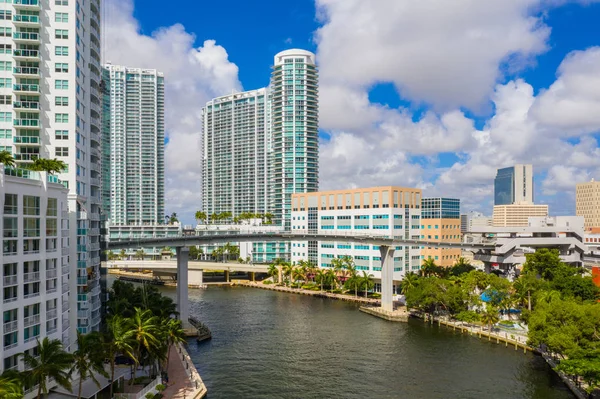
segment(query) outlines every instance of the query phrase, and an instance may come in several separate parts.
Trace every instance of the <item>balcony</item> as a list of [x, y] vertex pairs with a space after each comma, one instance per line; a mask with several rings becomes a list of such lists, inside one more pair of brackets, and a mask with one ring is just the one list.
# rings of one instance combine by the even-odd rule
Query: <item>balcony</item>
[[38, 33], [30, 32], [32, 33], [26, 32], [14, 32], [13, 35], [13, 39], [15, 42], [30, 43], [40, 43], [40, 37]]
[[31, 342], [33, 341], [37, 341], [35, 340], [39, 339], [39, 335], [35, 335], [25, 339], [24, 342], [25, 343]]
[[40, 108], [39, 103], [40, 102], [21, 101], [15, 101], [13, 104], [13, 109], [17, 110], [21, 110], [34, 111], [32, 112], [39, 111]]
[[77, 277], [77, 285], [86, 285], [88, 284], [88, 280], [87, 277]]
[[46, 290], [46, 294], [52, 294], [57, 292], [57, 288], [55, 287], [50, 287], [52, 288], [47, 288]]
[[14, 84], [13, 87], [14, 92], [19, 94], [20, 93], [28, 94], [31, 93], [36, 93], [36, 94], [40, 92], [40, 88], [38, 84]]
[[40, 125], [40, 123], [39, 119], [14, 119], [13, 122], [14, 126], [17, 127], [24, 129], [39, 129]]
[[56, 278], [57, 276], [57, 269], [48, 269], [50, 270], [46, 270], [46, 279]]
[[24, 321], [24, 327], [29, 327], [40, 323], [40, 316], [38, 313], [37, 315], [33, 315], [25, 318]]
[[39, 10], [40, 8], [39, 0], [13, 0], [13, 4], [15, 8], [15, 9], [34, 10]]
[[100, 257], [94, 257], [90, 259], [90, 265], [99, 265], [100, 263]]
[[68, 292], [69, 292], [69, 285], [67, 284], [62, 284], [62, 293], [64, 294]]
[[63, 300], [62, 303], [61, 309], [63, 313], [67, 311], [68, 309], [69, 311], [70, 305], [69, 307], [69, 302], [65, 300]]
[[16, 296], [12, 297], [9, 297], [4, 299], [3, 302], [5, 304], [17, 301], [18, 297]]
[[25, 15], [15, 14], [17, 15], [13, 15], [13, 23], [17, 26], [23, 26], [28, 27], [35, 26], [39, 26], [40, 20], [39, 16], [31, 15]]
[[18, 77], [39, 77], [40, 73], [39, 68], [35, 67], [14, 67], [13, 70], [13, 74]]
[[99, 150], [100, 149], [95, 148], [91, 148], [90, 151], [91, 155], [96, 157], [101, 158], [101, 154]]
[[13, 141], [16, 145], [27, 146], [29, 145], [34, 146], [39, 146], [40, 142], [40, 141], [39, 137], [19, 136], [15, 136], [14, 138], [13, 136]]
[[99, 178], [90, 178], [90, 184], [99, 187], [101, 187], [101, 182]]
[[57, 318], [58, 314], [56, 307], [55, 309], [49, 309], [46, 314], [46, 319], [48, 320]]
[[17, 285], [17, 275], [10, 275], [8, 276], [4, 276], [3, 283], [4, 281], [4, 286], [7, 287], [5, 286]]
[[18, 328], [18, 320], [14, 320], [12, 321], [4, 322], [3, 327], [3, 333], [5, 334], [13, 332], [17, 330]]
[[63, 320], [62, 328], [63, 332], [64, 332], [69, 329], [70, 325], [68, 318], [67, 320]]
[[40, 273], [38, 272], [32, 272], [30, 273], [25, 273], [24, 276], [24, 281], [25, 283], [38, 282], [40, 281]]
[[3, 348], [4, 348], [4, 351], [6, 351], [10, 349], [16, 348], [18, 346], [18, 342], [14, 342], [10, 344], [5, 344]]
[[14, 155], [14, 159], [17, 161], [32, 161], [32, 162], [39, 158], [39, 154], [31, 153], [17, 153]]
[[47, 335], [50, 335], [55, 333], [59, 330], [57, 330], [57, 326], [55, 326], [51, 327], [51, 328], [47, 330]]
[[77, 313], [77, 317], [83, 319], [91, 319], [91, 311], [90, 309], [87, 309], [83, 310], [78, 310]]
[[61, 271], [63, 275], [71, 273], [70, 272], [70, 266], [66, 265], [68, 266], [63, 266]]
[[61, 249], [61, 256], [65, 256], [69, 255], [69, 249], [68, 247], [64, 247], [62, 248]]
[[37, 297], [41, 294], [40, 293], [39, 291], [35, 292], [34, 292], [24, 295], [24, 299], [27, 299]]
[[40, 53], [39, 50], [19, 49], [14, 49], [13, 52], [13, 58], [17, 60], [26, 61], [39, 61], [40, 57]]

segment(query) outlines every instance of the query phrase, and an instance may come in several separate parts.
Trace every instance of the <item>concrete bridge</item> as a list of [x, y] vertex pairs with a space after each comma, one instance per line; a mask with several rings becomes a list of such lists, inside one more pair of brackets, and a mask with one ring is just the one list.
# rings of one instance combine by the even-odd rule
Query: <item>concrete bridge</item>
[[[203, 285], [203, 275], [204, 271], [212, 270], [225, 272], [226, 281], [229, 282], [229, 276], [230, 272], [245, 272], [250, 274], [251, 280], [254, 280], [254, 273], [267, 273], [268, 269], [268, 265], [260, 264], [252, 264], [228, 262], [189, 261], [187, 269], [188, 279], [188, 284], [193, 285]], [[125, 271], [130, 270], [152, 270], [155, 274], [166, 275], [177, 275], [177, 260], [125, 260], [123, 261], [107, 261], [105, 266], [109, 269], [117, 269]]]
[[446, 248], [455, 248], [477, 250], [484, 249], [491, 250], [496, 246], [492, 244], [443, 242], [408, 239], [386, 235], [360, 234], [313, 233], [301, 230], [289, 232], [234, 233], [219, 231], [208, 231], [201, 235], [146, 238], [111, 241], [107, 242], [107, 249], [113, 250], [148, 247], [170, 247], [176, 249], [178, 282], [177, 287], [177, 303], [180, 320], [186, 325], [189, 315], [188, 290], [188, 270], [189, 246], [237, 242], [318, 241], [325, 242], [349, 242], [363, 244], [369, 244], [379, 246], [381, 257], [381, 307], [387, 311], [393, 311], [393, 293], [394, 247], [399, 246], [416, 246]]

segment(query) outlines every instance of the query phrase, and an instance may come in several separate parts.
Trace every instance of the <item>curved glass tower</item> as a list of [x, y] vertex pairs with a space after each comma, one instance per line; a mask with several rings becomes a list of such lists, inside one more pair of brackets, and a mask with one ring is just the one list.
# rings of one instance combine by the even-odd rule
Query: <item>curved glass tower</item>
[[272, 202], [271, 207], [275, 223], [283, 225], [289, 230], [291, 215], [291, 195], [295, 193], [314, 192], [318, 190], [318, 73], [315, 61], [315, 55], [309, 51], [297, 49], [291, 49], [278, 53], [275, 57], [271, 80], [272, 138], [271, 160]]

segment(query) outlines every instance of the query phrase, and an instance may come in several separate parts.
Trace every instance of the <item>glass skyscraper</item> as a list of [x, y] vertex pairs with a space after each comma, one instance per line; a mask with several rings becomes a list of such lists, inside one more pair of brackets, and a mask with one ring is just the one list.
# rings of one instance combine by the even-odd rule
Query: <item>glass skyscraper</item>
[[494, 183], [494, 205], [507, 205], [524, 203], [533, 204], [533, 176], [532, 165], [519, 164], [512, 167], [503, 168], [497, 170], [497, 174]]
[[111, 225], [147, 225], [163, 223], [165, 214], [164, 199], [164, 78], [162, 73], [152, 69], [132, 68], [107, 64], [104, 69], [103, 155], [104, 159], [103, 178], [104, 208]]
[[291, 197], [293, 193], [318, 192], [318, 177], [319, 173], [318, 162], [318, 75], [314, 54], [306, 50], [292, 49], [278, 53], [275, 58], [271, 79], [272, 139], [272, 165], [271, 207], [274, 218], [274, 223], [283, 225], [286, 229], [290, 229], [291, 207]]
[[448, 198], [423, 198], [421, 201], [421, 215], [422, 219], [460, 219], [460, 199]]

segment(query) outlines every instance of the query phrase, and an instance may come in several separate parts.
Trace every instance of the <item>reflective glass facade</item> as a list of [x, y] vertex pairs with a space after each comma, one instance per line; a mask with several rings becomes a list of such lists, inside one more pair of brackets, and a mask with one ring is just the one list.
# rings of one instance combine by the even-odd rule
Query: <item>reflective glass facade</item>
[[460, 219], [460, 199], [448, 198], [423, 198], [421, 202], [422, 216], [423, 219], [438, 219], [442, 218], [447, 219]]
[[515, 172], [514, 167], [507, 167], [509, 168], [498, 169], [496, 177], [494, 183], [494, 205], [506, 205], [513, 204], [515, 199], [514, 186], [515, 188], [514, 180], [515, 176]]

